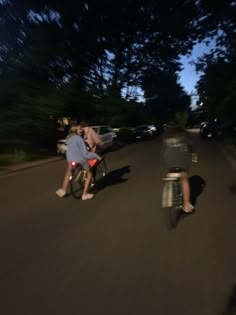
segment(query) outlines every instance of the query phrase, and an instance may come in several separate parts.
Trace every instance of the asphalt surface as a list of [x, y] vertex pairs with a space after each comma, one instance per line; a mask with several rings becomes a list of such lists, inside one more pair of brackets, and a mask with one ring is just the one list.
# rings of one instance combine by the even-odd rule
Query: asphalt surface
[[[165, 213], [161, 206], [162, 177], [166, 171], [160, 157], [161, 144], [159, 139], [128, 145], [106, 155], [109, 171], [105, 184], [91, 201], [74, 200], [71, 196], [60, 200], [55, 194], [55, 190], [60, 187], [65, 169], [65, 161], [60, 161], [0, 176], [0, 251], [0, 314], [7, 315], [122, 315], [179, 315], [214, 315], [223, 314], [229, 302], [233, 308], [234, 301], [229, 301], [236, 278], [236, 247], [235, 243], [236, 231], [236, 180], [234, 168], [218, 144], [213, 141], [202, 141], [194, 134], [195, 145], [199, 155], [199, 162], [194, 164], [191, 170], [193, 188], [197, 211], [188, 217], [181, 219], [175, 229], [169, 230], [164, 222]], [[203, 192], [198, 187], [204, 180], [205, 186]]]

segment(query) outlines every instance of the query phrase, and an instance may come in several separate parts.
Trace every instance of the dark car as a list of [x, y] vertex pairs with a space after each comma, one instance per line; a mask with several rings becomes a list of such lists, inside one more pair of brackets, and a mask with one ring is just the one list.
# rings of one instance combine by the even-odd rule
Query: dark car
[[222, 126], [218, 123], [214, 121], [212, 122], [205, 122], [201, 123], [200, 132], [200, 134], [201, 138], [206, 139], [219, 139], [223, 137], [223, 130]]
[[133, 141], [133, 132], [134, 128], [132, 127], [119, 127], [121, 128], [116, 128], [114, 129], [116, 133], [118, 141], [131, 142]]
[[152, 125], [139, 125], [141, 126], [133, 127], [126, 127], [114, 128], [114, 132], [115, 131], [117, 135], [117, 139], [120, 141], [129, 142], [150, 138], [158, 134], [156, 126]]
[[156, 135], [156, 128], [154, 126], [150, 125], [142, 125], [137, 127], [133, 130], [132, 135], [134, 139], [134, 140], [138, 140], [150, 138]]

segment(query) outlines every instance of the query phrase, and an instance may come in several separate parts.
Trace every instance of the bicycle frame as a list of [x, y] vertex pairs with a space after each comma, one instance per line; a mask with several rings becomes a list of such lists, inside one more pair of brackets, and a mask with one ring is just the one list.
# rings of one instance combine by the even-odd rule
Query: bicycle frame
[[[90, 168], [91, 171], [95, 165], [96, 165], [98, 161], [97, 159], [92, 159], [94, 160], [87, 160]], [[75, 161], [71, 162], [72, 168], [72, 169], [71, 173], [72, 173], [74, 172], [76, 168], [80, 166], [81, 165], [77, 162], [73, 162]], [[84, 177], [86, 176], [86, 172], [84, 169], [83, 173], [84, 171]], [[71, 179], [73, 174], [72, 174], [71, 175], [71, 176], [70, 180]]]
[[[71, 171], [70, 180], [70, 184], [72, 196], [77, 199], [78, 198], [80, 198], [85, 182], [87, 178], [87, 171], [77, 162], [71, 162], [72, 167]], [[95, 159], [93, 160], [89, 160], [91, 161], [90, 165], [90, 169], [92, 172], [92, 176], [93, 174], [92, 180], [90, 184], [90, 188], [94, 186], [96, 182], [97, 182], [106, 175], [106, 165], [105, 160], [98, 161], [99, 160]], [[102, 174], [100, 171], [100, 173], [102, 177], [101, 178], [97, 177], [97, 167], [99, 167], [99, 165], [101, 161], [102, 161], [103, 169], [104, 167]], [[94, 175], [94, 171], [96, 170], [95, 174]]]

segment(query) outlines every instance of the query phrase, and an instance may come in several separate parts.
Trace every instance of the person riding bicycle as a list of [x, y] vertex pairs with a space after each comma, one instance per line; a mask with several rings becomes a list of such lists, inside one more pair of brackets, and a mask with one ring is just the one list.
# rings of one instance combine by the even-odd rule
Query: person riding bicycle
[[94, 194], [88, 193], [88, 191], [92, 178], [92, 173], [89, 166], [88, 161], [95, 159], [100, 160], [102, 159], [99, 155], [92, 151], [88, 151], [84, 142], [84, 141], [80, 135], [81, 131], [81, 125], [75, 125], [70, 128], [69, 133], [66, 140], [67, 144], [66, 158], [67, 160], [67, 169], [64, 178], [62, 188], [58, 189], [56, 193], [59, 197], [63, 197], [66, 195], [70, 177], [72, 169], [72, 162], [76, 162], [80, 164], [86, 171], [87, 175], [82, 196], [82, 200], [86, 200], [94, 198]]
[[102, 142], [99, 136], [95, 131], [93, 128], [89, 127], [87, 123], [81, 120], [80, 125], [82, 129], [83, 135], [82, 135], [85, 141], [88, 145], [91, 150], [95, 152], [97, 152], [97, 148], [102, 149]]
[[169, 169], [173, 168], [177, 168], [181, 170], [181, 181], [183, 196], [183, 208], [182, 210], [186, 213], [190, 213], [194, 210], [194, 206], [190, 202], [190, 190], [189, 177], [188, 173], [193, 157], [196, 158], [196, 154], [193, 153], [192, 143], [190, 137], [188, 133], [182, 126], [175, 122], [168, 123], [168, 125], [164, 133], [163, 138], [164, 145], [163, 156], [165, 162], [168, 168]]
[[[87, 149], [97, 153], [97, 154], [101, 155], [102, 153], [102, 142], [99, 136], [96, 132], [92, 127], [89, 127], [88, 123], [84, 121], [82, 121], [80, 122], [81, 130], [81, 135], [83, 138], [85, 142]], [[96, 176], [97, 170], [97, 166], [93, 167], [92, 172], [93, 178], [97, 177]]]

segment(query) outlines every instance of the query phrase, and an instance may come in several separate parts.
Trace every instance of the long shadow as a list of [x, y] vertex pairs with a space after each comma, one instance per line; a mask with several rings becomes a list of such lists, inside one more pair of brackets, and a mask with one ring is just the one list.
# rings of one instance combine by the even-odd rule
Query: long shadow
[[235, 194], [236, 194], [236, 184], [231, 184], [230, 186], [229, 184], [229, 189], [230, 193]]
[[[202, 194], [206, 185], [206, 183], [204, 179], [200, 176], [198, 175], [194, 175], [189, 178], [190, 188], [190, 201], [192, 205], [196, 206], [198, 197]], [[185, 213], [181, 210], [179, 210], [176, 214], [175, 223], [173, 227], [176, 228], [180, 220], [189, 217], [196, 212], [195, 210], [192, 212], [187, 214]]]
[[128, 165], [121, 168], [111, 171], [104, 177], [98, 181], [96, 182], [96, 186], [94, 189], [96, 192], [101, 190], [108, 186], [116, 185], [124, 183], [128, 180], [127, 178], [123, 178], [124, 175], [129, 173], [131, 172], [131, 168], [130, 165]]
[[224, 315], [232, 315], [236, 314], [236, 286], [235, 284], [232, 288], [230, 295], [227, 301], [226, 307], [223, 313], [221, 314]]
[[189, 178], [190, 188], [191, 193], [190, 196], [190, 201], [195, 207], [197, 203], [197, 198], [202, 194], [206, 185], [206, 183], [204, 179], [200, 176], [198, 175], [194, 175]]

